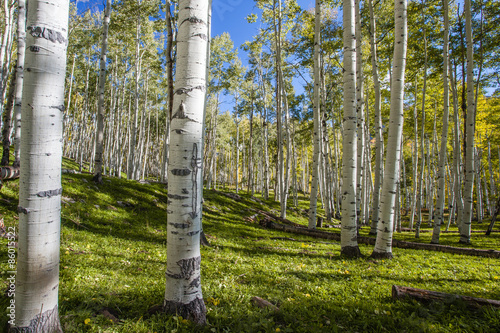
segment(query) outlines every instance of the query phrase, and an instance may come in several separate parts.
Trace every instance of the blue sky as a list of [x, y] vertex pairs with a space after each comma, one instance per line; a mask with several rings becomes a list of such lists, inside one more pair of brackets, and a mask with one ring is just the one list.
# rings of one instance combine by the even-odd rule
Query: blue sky
[[[259, 22], [250, 24], [246, 21], [246, 17], [252, 13], [259, 15], [259, 11], [255, 6], [255, 1], [251, 0], [213, 0], [212, 7], [212, 36], [218, 35], [224, 32], [229, 32], [236, 46], [239, 46], [246, 41], [251, 39], [256, 34], [259, 27]], [[314, 8], [314, 0], [297, 0], [298, 3], [303, 9]]]

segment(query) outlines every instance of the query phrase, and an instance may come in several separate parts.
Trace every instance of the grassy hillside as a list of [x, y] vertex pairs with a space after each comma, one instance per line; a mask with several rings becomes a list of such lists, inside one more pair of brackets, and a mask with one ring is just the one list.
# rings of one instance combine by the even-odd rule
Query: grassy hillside
[[[494, 259], [394, 248], [395, 257], [392, 261], [368, 259], [373, 249], [361, 244], [361, 251], [368, 257], [351, 260], [340, 257], [340, 243], [267, 230], [246, 218], [254, 214], [253, 209], [277, 211], [280, 205], [239, 193], [243, 199], [236, 201], [215, 191], [204, 191], [204, 229], [212, 246], [202, 248], [202, 284], [207, 310], [208, 325], [199, 329], [181, 317], [147, 313], [152, 306], [161, 304], [165, 287], [166, 241], [166, 187], [160, 184], [147, 184], [107, 177], [102, 186], [94, 185], [89, 174], [64, 174], [63, 179], [63, 194], [60, 285], [60, 317], [65, 332], [361, 332], [500, 332], [500, 311], [487, 308], [471, 311], [461, 302], [422, 304], [412, 300], [396, 301], [391, 300], [391, 286], [395, 284], [500, 300], [500, 262]], [[6, 226], [17, 226], [17, 206], [18, 180], [5, 182], [0, 194], [0, 213]], [[7, 240], [0, 239], [0, 288], [7, 289]], [[473, 234], [473, 246], [500, 250], [499, 233], [489, 237]], [[252, 296], [259, 296], [278, 306], [280, 311], [257, 308], [249, 302]], [[307, 208], [307, 201], [301, 201], [300, 209], [290, 209], [289, 218], [295, 222], [306, 224], [302, 209]], [[442, 235], [443, 244], [457, 245], [458, 234]], [[9, 298], [2, 296], [0, 303], [2, 310], [6, 307]], [[423, 233], [420, 241], [430, 241], [430, 233]], [[413, 240], [413, 234], [401, 234], [396, 236]], [[76, 168], [70, 161], [65, 161], [65, 168]], [[0, 322], [3, 328], [7, 317], [2, 315]], [[484, 224], [473, 228], [485, 228]]]

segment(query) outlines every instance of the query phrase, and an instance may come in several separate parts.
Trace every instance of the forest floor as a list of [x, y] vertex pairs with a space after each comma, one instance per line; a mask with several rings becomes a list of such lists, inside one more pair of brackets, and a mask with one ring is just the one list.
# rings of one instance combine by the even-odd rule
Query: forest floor
[[[142, 184], [138, 182], [105, 177], [102, 185], [94, 185], [91, 174], [63, 174], [60, 282], [60, 318], [65, 332], [350, 332], [500, 332], [500, 309], [487, 308], [471, 309], [461, 301], [450, 301], [425, 304], [410, 299], [396, 301], [391, 298], [391, 288], [394, 284], [449, 293], [500, 300], [500, 261], [496, 259], [429, 251], [393, 248], [393, 260], [374, 260], [369, 257], [374, 247], [360, 244], [363, 258], [349, 259], [340, 256], [340, 243], [265, 229], [251, 219], [257, 209], [278, 215], [279, 204], [256, 195], [253, 197], [240, 190], [240, 201], [230, 198], [217, 191], [205, 189], [203, 223], [210, 245], [202, 248], [202, 288], [207, 310], [208, 325], [199, 328], [181, 317], [147, 313], [149, 308], [162, 303], [165, 286], [166, 248], [166, 217], [167, 195], [165, 185], [157, 183]], [[19, 180], [5, 181], [0, 194], [0, 216], [6, 227], [18, 225], [17, 213]], [[500, 250], [500, 232], [488, 236], [475, 232], [469, 247]], [[296, 209], [291, 203], [287, 218], [296, 223], [307, 224], [307, 198], [302, 196]], [[0, 240], [0, 289], [7, 290], [7, 239]], [[417, 241], [412, 232], [395, 233], [395, 238], [409, 241], [430, 242], [431, 232], [423, 232]], [[278, 311], [256, 307], [249, 300], [257, 295], [279, 307]], [[458, 246], [458, 233], [441, 234], [441, 244]], [[6, 309], [9, 299], [4, 294], [0, 298], [0, 308]], [[486, 222], [473, 224], [473, 230], [483, 230], [488, 227]], [[64, 159], [64, 169], [78, 169], [73, 162]], [[0, 327], [4, 327], [7, 318], [5, 310], [0, 318]], [[328, 232], [339, 233], [339, 228], [325, 228]], [[368, 235], [369, 228], [361, 228], [361, 235]], [[422, 230], [431, 230], [426, 222]]]

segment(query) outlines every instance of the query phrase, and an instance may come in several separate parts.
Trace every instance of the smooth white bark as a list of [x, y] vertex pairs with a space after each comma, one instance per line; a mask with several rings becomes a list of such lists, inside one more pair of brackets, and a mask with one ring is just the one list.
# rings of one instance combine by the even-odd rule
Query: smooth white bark
[[439, 243], [440, 230], [444, 220], [445, 190], [445, 175], [447, 156], [447, 146], [449, 122], [449, 81], [448, 76], [449, 44], [449, 23], [448, 0], [443, 0], [444, 22], [443, 60], [443, 124], [441, 138], [439, 157], [438, 174], [437, 178], [438, 184], [436, 209], [433, 234], [431, 242], [435, 244]]
[[355, 26], [355, 9], [354, 0], [344, 0], [343, 5], [343, 24], [344, 30], [343, 34], [344, 56], [344, 71], [343, 75], [344, 93], [343, 138], [342, 179], [342, 205], [341, 228], [341, 252], [346, 255], [351, 256], [359, 256], [359, 251], [357, 240], [357, 215], [356, 204], [357, 134], [356, 91], [356, 55]]
[[310, 198], [309, 218], [308, 228], [313, 229], [316, 227], [317, 203], [319, 168], [320, 146], [320, 129], [319, 125], [320, 107], [320, 58], [321, 37], [320, 32], [321, 21], [320, 0], [316, 0], [315, 7], [315, 26], [314, 49], [314, 89], [313, 93], [314, 95], [313, 118], [314, 116], [313, 139], [314, 144], [313, 153], [312, 180]]
[[465, 144], [466, 148], [465, 155], [465, 183], [463, 195], [464, 197], [464, 205], [463, 218], [460, 229], [460, 243], [470, 243], [471, 233], [472, 208], [473, 202], [473, 189], [475, 172], [474, 159], [475, 113], [474, 83], [473, 70], [473, 44], [472, 33], [471, 0], [465, 0], [466, 31], [467, 49], [467, 116], [465, 120], [466, 128], [466, 140]]
[[97, 121], [96, 144], [96, 151], [94, 169], [95, 176], [94, 179], [98, 184], [102, 182], [103, 163], [104, 155], [104, 123], [105, 101], [104, 95], [105, 91], [106, 78], [107, 74], [106, 67], [107, 55], [108, 33], [110, 21], [111, 5], [111, 0], [107, 0], [104, 15], [103, 23], [102, 42], [100, 58], [99, 86], [98, 91], [98, 102]]
[[393, 61], [394, 61], [391, 82], [391, 102], [389, 131], [387, 145], [387, 156], [385, 166], [384, 180], [381, 195], [381, 219], [378, 225], [377, 237], [375, 247], [372, 256], [388, 257], [392, 257], [392, 241], [395, 210], [395, 199], [398, 186], [400, 170], [400, 155], [404, 115], [403, 105], [407, 41], [407, 0], [395, 0], [395, 43]]
[[200, 0], [182, 0], [179, 4], [179, 29], [177, 43], [178, 50], [175, 89], [171, 127], [171, 136], [168, 190], [169, 203], [168, 205], [166, 289], [164, 303], [165, 312], [177, 313], [200, 324], [206, 321], [206, 311], [202, 295], [200, 277], [200, 262], [201, 204], [203, 180], [202, 175], [203, 147], [202, 143], [207, 74], [207, 52], [209, 33], [208, 27], [209, 17], [209, 2]]
[[16, 285], [16, 327], [27, 331], [38, 327], [37, 332], [55, 332], [61, 330], [58, 315], [59, 256], [60, 232], [62, 137], [62, 125], [64, 106], [64, 92], [69, 2], [60, 0], [31, 1], [28, 16], [28, 36], [26, 40], [25, 77], [23, 90], [22, 111], [22, 129], [21, 168], [19, 202], [19, 246]]

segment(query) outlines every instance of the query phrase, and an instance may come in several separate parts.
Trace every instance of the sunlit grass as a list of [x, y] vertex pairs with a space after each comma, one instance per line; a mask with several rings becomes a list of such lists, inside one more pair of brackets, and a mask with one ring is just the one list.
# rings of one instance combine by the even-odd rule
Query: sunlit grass
[[[394, 248], [393, 260], [371, 260], [372, 246], [360, 245], [364, 258], [349, 260], [340, 256], [340, 243], [268, 230], [244, 218], [254, 215], [256, 209], [279, 212], [279, 204], [256, 195], [257, 202], [241, 190], [242, 201], [236, 201], [210, 189], [204, 192], [204, 230], [212, 246], [202, 248], [202, 283], [207, 312], [208, 326], [195, 327], [183, 318], [161, 314], [148, 315], [148, 308], [162, 303], [165, 286], [166, 242], [166, 187], [161, 184], [141, 184], [123, 179], [105, 178], [103, 185], [94, 185], [89, 174], [65, 174], [63, 178], [63, 197], [60, 278], [60, 317], [65, 332], [361, 332], [500, 332], [500, 311], [491, 309], [469, 310], [460, 302], [423, 304], [410, 300], [394, 302], [391, 298], [391, 286], [395, 284], [500, 300], [500, 262], [496, 259]], [[0, 212], [7, 226], [17, 225], [17, 202], [18, 180], [6, 182], [0, 194]], [[500, 249], [499, 235], [473, 234], [472, 243], [474, 247]], [[302, 196], [299, 208], [288, 211], [288, 218], [296, 223], [307, 224], [307, 198]], [[278, 306], [279, 312], [254, 307], [250, 302], [252, 296], [259, 296]], [[0, 246], [1, 287], [6, 289], [6, 246]], [[442, 244], [457, 245], [459, 234], [441, 234]], [[414, 233], [394, 234], [397, 239], [415, 241]], [[432, 234], [423, 232], [419, 241], [428, 242]], [[3, 297], [0, 306], [5, 309], [8, 299]], [[361, 236], [368, 233], [368, 228], [361, 228]], [[325, 231], [340, 232], [336, 228]], [[2, 325], [7, 318], [2, 316]]]

